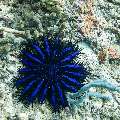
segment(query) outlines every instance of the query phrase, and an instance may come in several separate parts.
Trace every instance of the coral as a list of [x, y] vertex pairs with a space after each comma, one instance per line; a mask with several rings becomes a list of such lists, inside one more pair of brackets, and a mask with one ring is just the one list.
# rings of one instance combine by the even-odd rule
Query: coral
[[100, 64], [105, 62], [106, 58], [107, 54], [106, 56], [107, 52], [105, 49], [101, 49], [98, 53], [98, 59]]
[[[90, 84], [85, 85], [76, 93], [72, 93], [71, 95], [71, 92], [68, 96], [68, 100], [70, 103], [70, 104], [74, 105], [79, 106], [79, 104], [83, 102], [85, 99], [85, 98], [89, 96], [98, 98], [107, 100], [111, 100], [112, 98], [112, 96], [110, 95], [106, 96], [108, 95], [102, 95], [101, 93], [95, 92], [91, 92], [88, 90], [92, 87], [99, 87], [112, 91], [118, 91], [116, 92], [120, 93], [120, 87], [117, 87], [117, 86], [110, 83], [105, 80], [95, 80], [95, 81], [88, 83]], [[82, 95], [84, 92], [85, 95], [84, 96]]]
[[116, 59], [120, 59], [120, 55], [119, 50], [120, 52], [120, 47], [118, 45], [114, 45], [112, 46], [108, 49], [109, 55], [111, 58]]
[[[79, 120], [83, 119], [106, 120], [112, 119], [119, 120], [120, 118], [120, 96], [119, 92], [117, 92], [104, 86], [91, 86], [92, 83], [98, 84], [102, 82], [101, 80], [107, 81], [109, 87], [115, 87], [120, 86], [120, 57], [119, 53], [120, 37], [120, 13], [119, 0], [78, 0], [1, 0], [0, 3], [0, 79], [0, 85], [1, 89], [0, 93], [4, 96], [0, 101], [0, 106], [1, 112], [0, 119], [18, 119], [51, 120]], [[12, 89], [14, 75], [15, 77], [17, 73], [17, 69], [22, 65], [18, 60], [18, 56], [20, 49], [21, 42], [29, 38], [33, 39], [48, 33], [51, 32], [53, 36], [58, 33], [62, 34], [62, 42], [69, 40], [79, 46], [79, 48], [82, 48], [80, 57], [76, 59], [75, 58], [75, 62], [83, 61], [87, 68], [91, 68], [91, 74], [84, 80], [92, 87], [90, 87], [78, 95], [79, 91], [76, 93], [68, 95], [68, 93], [70, 92], [66, 93], [68, 104], [75, 106], [75, 112], [72, 111], [67, 106], [65, 109], [54, 115], [48, 106], [48, 101], [44, 104], [31, 104], [28, 109], [22, 103], [17, 101], [18, 100], [14, 94], [17, 89]], [[100, 81], [97, 82], [96, 77], [99, 77]], [[34, 48], [30, 47], [30, 54], [33, 49]], [[40, 45], [43, 40], [40, 39]], [[66, 112], [67, 108], [68, 108], [67, 114]], [[36, 53], [38, 51], [33, 51]]]
[[60, 7], [58, 7], [58, 2], [57, 2], [54, 0], [38, 0], [37, 2], [32, 0], [31, 3], [29, 0], [23, 1], [22, 1], [23, 3], [21, 4], [17, 1], [15, 0], [12, 7], [11, 11], [14, 15], [15, 16], [13, 21], [14, 21], [15, 24], [11, 24], [12, 28], [22, 31], [25, 31], [27, 37], [31, 38], [32, 37], [36, 38], [40, 36], [41, 35], [46, 34], [50, 32], [54, 35], [54, 34], [62, 32], [65, 27], [64, 25], [65, 19], [65, 15]]
[[[93, 7], [94, 3], [93, 5], [94, 1], [92, 0], [87, 0], [86, 3], [86, 13], [83, 18], [84, 22], [84, 28], [83, 26], [82, 30], [85, 35], [90, 35], [92, 30], [93, 30], [94, 27], [98, 26], [99, 23], [93, 13]], [[83, 7], [82, 5], [81, 7]]]
[[27, 103], [31, 103], [37, 98], [40, 103], [44, 103], [45, 99], [47, 99], [52, 107], [54, 111], [56, 111], [69, 105], [68, 104], [66, 97], [66, 92], [76, 92], [84, 85], [83, 83], [88, 73], [81, 63], [76, 64], [73, 60], [80, 52], [78, 48], [73, 45], [70, 41], [67, 43], [62, 42], [59, 38], [60, 37], [56, 37], [54, 41], [52, 39], [50, 43], [49, 40], [46, 36], [43, 40], [43, 42], [41, 46], [39, 42], [28, 42], [25, 47], [22, 51], [20, 55], [21, 62], [22, 62], [24, 67], [20, 69], [19, 70], [19, 77], [15, 84], [16, 84], [17, 89], [21, 91], [20, 96], [20, 100], [24, 101], [24, 100], [29, 102]]

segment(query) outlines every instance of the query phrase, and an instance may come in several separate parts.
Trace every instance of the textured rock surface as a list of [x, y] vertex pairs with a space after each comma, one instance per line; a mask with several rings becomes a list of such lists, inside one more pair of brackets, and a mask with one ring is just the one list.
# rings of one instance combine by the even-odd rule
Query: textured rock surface
[[46, 103], [42, 105], [34, 104], [26, 108], [21, 102], [17, 102], [17, 99], [14, 95], [15, 89], [12, 88], [13, 84], [12, 82], [13, 78], [17, 75], [17, 70], [21, 65], [18, 61], [17, 57], [20, 48], [21, 42], [27, 40], [24, 38], [35, 38], [46, 33], [50, 31], [53, 35], [59, 32], [64, 40], [72, 40], [72, 42], [77, 44], [82, 49], [82, 53], [76, 61], [83, 62], [87, 68], [91, 70], [91, 74], [86, 79], [86, 83], [89, 83], [94, 80], [98, 78], [102, 80], [105, 80], [119, 87], [120, 85], [120, 4], [119, 0], [85, 0], [87, 1], [79, 0], [34, 0], [37, 2], [30, 1], [33, 3], [29, 4], [29, 0], [25, 0], [21, 5], [17, 3], [23, 0], [1, 0], [0, 5], [0, 120], [64, 120], [120, 120], [120, 93], [102, 88], [98, 87], [92, 88], [88, 92], [99, 92], [99, 93], [112, 96], [112, 100], [108, 101], [109, 100], [102, 99], [95, 97], [86, 97], [79, 105], [77, 104], [73, 109], [71, 106], [71, 109], [67, 108], [59, 113], [52, 113], [47, 104], [49, 103]]

